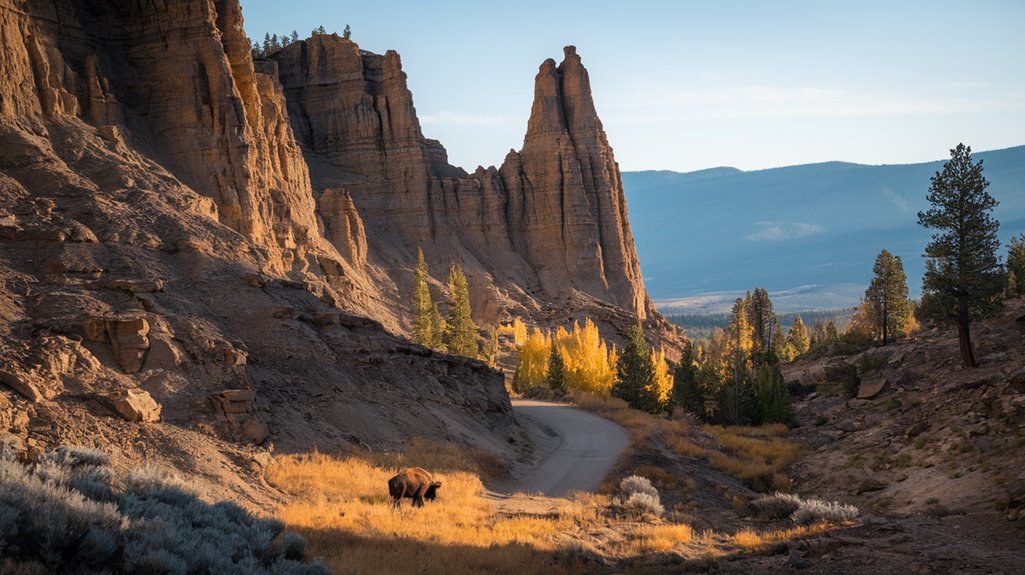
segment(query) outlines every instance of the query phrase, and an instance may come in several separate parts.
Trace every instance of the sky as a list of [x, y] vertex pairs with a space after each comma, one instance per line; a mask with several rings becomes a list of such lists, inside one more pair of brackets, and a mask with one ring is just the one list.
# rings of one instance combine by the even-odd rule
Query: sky
[[532, 101], [534, 76], [546, 57], [561, 61], [563, 45], [575, 45], [590, 75], [596, 107], [622, 171], [658, 169], [690, 171], [726, 165], [748, 170], [838, 160], [870, 164], [914, 163], [949, 158], [949, 149], [962, 141], [978, 151], [1025, 145], [1025, 0], [828, 2], [791, 0], [691, 2], [677, 0], [472, 2], [462, 0], [342, 2], [335, 0], [241, 0], [248, 35], [261, 40], [265, 32], [307, 34], [318, 25], [340, 34], [347, 23], [361, 48], [376, 53], [399, 52], [425, 136], [440, 140], [448, 150], [450, 162], [465, 169], [500, 164], [509, 150], [521, 148]]

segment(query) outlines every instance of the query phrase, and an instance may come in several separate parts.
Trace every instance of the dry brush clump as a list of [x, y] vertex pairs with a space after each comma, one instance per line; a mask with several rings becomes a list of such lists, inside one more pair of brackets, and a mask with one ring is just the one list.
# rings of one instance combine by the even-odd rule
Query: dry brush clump
[[840, 503], [835, 501], [829, 502], [815, 498], [802, 498], [798, 495], [777, 492], [771, 495], [750, 501], [750, 505], [757, 515], [770, 519], [781, 519], [788, 518], [798, 524], [805, 525], [823, 522], [830, 523], [844, 523], [855, 520], [860, 511], [854, 506]]
[[22, 464], [7, 453], [0, 453], [0, 556], [5, 557], [4, 571], [99, 573], [159, 573], [172, 575], [196, 573], [315, 574], [327, 573], [320, 565], [303, 563], [302, 543], [294, 535], [282, 536], [283, 524], [278, 520], [255, 517], [231, 502], [205, 503], [175, 474], [151, 468], [136, 471], [121, 480], [109, 467], [105, 454], [94, 450], [64, 447], [45, 455], [33, 464]]
[[620, 488], [623, 494], [623, 504], [626, 509], [635, 514], [641, 516], [649, 514], [659, 518], [664, 512], [664, 508], [661, 503], [658, 491], [647, 478], [634, 475], [624, 478], [620, 483]]

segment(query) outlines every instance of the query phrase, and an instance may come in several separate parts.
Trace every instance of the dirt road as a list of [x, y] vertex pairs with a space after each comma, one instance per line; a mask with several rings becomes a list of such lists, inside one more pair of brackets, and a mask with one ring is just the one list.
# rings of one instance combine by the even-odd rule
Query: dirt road
[[582, 410], [565, 405], [531, 400], [513, 400], [514, 410], [518, 418], [530, 420], [537, 425], [527, 426], [543, 429], [548, 437], [549, 451], [543, 454], [535, 466], [516, 482], [515, 489], [519, 491], [540, 492], [550, 497], [560, 497], [571, 491], [595, 491], [607, 473], [628, 443], [627, 433], [615, 423]]

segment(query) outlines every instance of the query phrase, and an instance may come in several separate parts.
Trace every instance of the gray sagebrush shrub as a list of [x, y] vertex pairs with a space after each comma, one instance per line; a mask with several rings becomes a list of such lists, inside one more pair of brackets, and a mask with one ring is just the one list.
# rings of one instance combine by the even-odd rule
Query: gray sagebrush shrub
[[624, 495], [624, 507], [635, 514], [640, 515], [650, 514], [659, 516], [664, 512], [664, 508], [661, 504], [658, 491], [647, 478], [635, 475], [622, 479], [619, 486]]
[[171, 575], [199, 573], [251, 574], [324, 574], [328, 571], [318, 564], [304, 564], [305, 547], [283, 532], [283, 524], [278, 520], [255, 517], [234, 503], [224, 501], [210, 504], [201, 500], [182, 478], [172, 472], [155, 468], [139, 469], [124, 479], [124, 489], [114, 488], [115, 478], [103, 453], [82, 448], [62, 448], [43, 456], [32, 467], [18, 462], [8, 453], [0, 453], [0, 555], [19, 563], [40, 565], [51, 572], [157, 573]]
[[627, 497], [635, 493], [642, 493], [650, 495], [654, 497], [658, 497], [658, 490], [651, 484], [650, 480], [642, 476], [632, 475], [621, 480], [620, 485], [621, 489]]
[[804, 499], [797, 495], [778, 492], [755, 500], [749, 503], [758, 515], [771, 519], [783, 519], [788, 517], [797, 524], [809, 524], [822, 521], [833, 522], [842, 522], [854, 520], [860, 512], [856, 507], [836, 502], [829, 502], [814, 498]]

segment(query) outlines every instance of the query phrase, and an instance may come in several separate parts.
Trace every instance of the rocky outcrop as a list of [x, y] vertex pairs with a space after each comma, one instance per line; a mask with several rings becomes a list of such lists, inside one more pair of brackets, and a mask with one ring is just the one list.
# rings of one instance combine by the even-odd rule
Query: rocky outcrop
[[295, 140], [274, 62], [252, 63], [237, 0], [189, 0], [162, 2], [0, 0], [0, 391], [0, 437], [35, 451], [68, 444], [105, 448], [115, 459], [172, 463], [222, 491], [245, 491], [250, 482], [231, 471], [252, 458], [255, 449], [237, 444], [270, 442], [286, 451], [397, 446], [415, 434], [470, 443], [513, 457], [519, 430], [500, 376], [480, 363], [435, 354], [387, 332], [396, 315], [376, 292], [388, 279], [367, 263], [369, 250], [360, 213], [344, 187], [319, 196], [329, 221], [318, 221], [307, 165]]
[[[459, 261], [470, 274], [472, 285], [500, 303], [475, 307], [495, 316], [477, 318], [487, 323], [519, 314], [538, 324], [565, 321], [563, 314], [542, 312], [545, 308], [607, 320], [617, 317], [623, 325], [648, 318], [652, 310], [644, 290], [629, 224], [619, 170], [594, 106], [587, 72], [573, 47], [567, 47], [562, 65], [546, 60], [536, 77], [534, 102], [522, 151], [509, 153], [500, 169], [479, 167], [472, 175], [449, 164], [443, 146], [423, 136], [398, 53], [389, 51], [382, 56], [363, 51], [351, 41], [331, 35], [319, 35], [292, 45], [274, 55], [293, 127], [309, 163], [320, 215], [337, 250], [363, 259], [360, 243], [353, 241], [353, 211], [357, 210], [365, 227], [367, 260], [384, 269], [405, 294], [418, 248], [423, 248], [433, 269], [442, 275], [451, 261]], [[668, 334], [673, 330], [653, 319]]]

